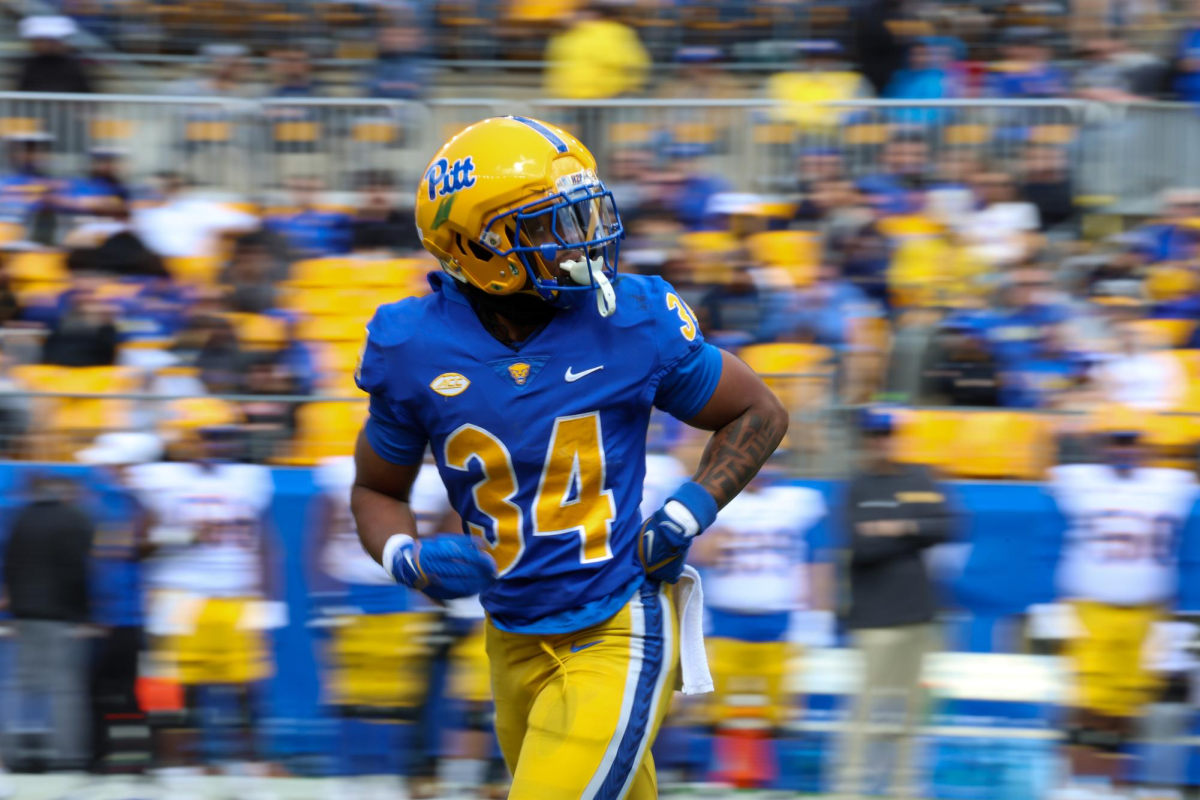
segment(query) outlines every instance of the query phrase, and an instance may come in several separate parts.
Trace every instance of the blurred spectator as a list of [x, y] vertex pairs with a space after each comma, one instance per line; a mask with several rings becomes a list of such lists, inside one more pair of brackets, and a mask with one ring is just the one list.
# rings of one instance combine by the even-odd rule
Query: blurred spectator
[[166, 84], [162, 93], [168, 95], [194, 97], [248, 97], [252, 95], [252, 86], [246, 79], [246, 48], [236, 44], [207, 44], [199, 52], [200, 63], [204, 64], [203, 72], [195, 77], [183, 79]]
[[779, 333], [786, 339], [811, 342], [840, 350], [850, 344], [854, 321], [862, 317], [880, 316], [880, 309], [861, 289], [843, 278], [841, 271], [837, 266], [826, 261], [822, 263], [812, 284], [796, 291], [788, 312], [782, 319], [790, 327]]
[[73, 367], [98, 366], [110, 366], [116, 364], [117, 332], [113, 316], [113, 310], [107, 302], [95, 296], [93, 290], [81, 288], [66, 293], [57, 319], [43, 346], [41, 363]]
[[421, 98], [427, 90], [430, 73], [422, 51], [421, 31], [415, 24], [397, 24], [384, 27], [379, 34], [379, 50], [376, 63], [368, 79], [367, 92], [370, 97], [399, 100], [413, 100]]
[[1176, 55], [1173, 88], [1183, 102], [1200, 103], [1200, 19], [1194, 19], [1193, 24], [1183, 35]]
[[951, 539], [953, 516], [944, 490], [924, 467], [897, 462], [894, 458], [893, 413], [873, 408], [863, 414], [864, 458], [847, 485], [843, 513], [846, 526], [848, 604], [843, 618], [864, 661], [861, 686], [855, 699], [852, 726], [848, 734], [838, 780], [840, 792], [857, 796], [875, 784], [867, 761], [869, 745], [879, 735], [870, 731], [883, 709], [899, 710], [903, 725], [899, 734], [894, 734], [896, 749], [887, 783], [898, 796], [919, 796], [919, 778], [916, 771], [915, 728], [922, 703], [921, 673], [925, 657], [936, 648], [938, 638], [934, 623], [937, 610], [933, 587], [923, 559], [924, 551]]
[[307, 51], [300, 47], [284, 47], [272, 53], [269, 64], [272, 82], [268, 95], [272, 98], [308, 98], [323, 95], [321, 88], [314, 77], [311, 59]]
[[996, 310], [963, 317], [963, 321], [974, 325], [986, 336], [990, 351], [1001, 373], [1001, 403], [1021, 405], [1026, 403], [1023, 385], [1015, 377], [1011, 384], [1007, 382], [1010, 374], [1016, 376], [1038, 363], [1047, 349], [1047, 342], [1053, 328], [1066, 321], [1067, 311], [1054, 293], [1049, 275], [1044, 270], [1028, 267], [1010, 271], [1007, 284], [1001, 288]]
[[67, 40], [76, 33], [77, 27], [71, 18], [63, 16], [34, 16], [23, 19], [20, 25], [20, 35], [30, 43], [30, 54], [22, 60], [16, 84], [16, 91], [79, 94], [92, 93], [93, 86], [84, 63], [71, 49]]
[[1018, 198], [1014, 177], [1008, 173], [996, 171], [977, 174], [972, 180], [978, 204], [978, 209], [961, 220], [958, 234], [972, 256], [990, 267], [997, 268], [1022, 262], [1031, 252], [1035, 243], [1033, 236], [1041, 228], [1037, 207]]
[[394, 177], [389, 170], [368, 170], [360, 178], [360, 203], [352, 222], [353, 246], [354, 252], [365, 253], [376, 252], [380, 253], [416, 251], [422, 249], [412, 212], [396, 208]]
[[[928, 100], [954, 99], [962, 96], [965, 89], [962, 78], [953, 63], [954, 53], [948, 43], [929, 37], [917, 40], [910, 48], [908, 55], [908, 66], [894, 73], [882, 94], [887, 99]], [[946, 112], [933, 109], [909, 109], [900, 118], [907, 122], [932, 121], [944, 117]]]
[[907, 10], [905, 0], [869, 0], [853, 13], [855, 54], [865, 77], [876, 95], [881, 95], [892, 80], [893, 75], [905, 66], [907, 46], [905, 34]]
[[[86, 703], [87, 651], [82, 628], [90, 620], [89, 561], [96, 526], [77, 503], [77, 489], [72, 481], [47, 474], [31, 481], [29, 504], [18, 511], [10, 527], [4, 558], [4, 581], [18, 636], [16, 682], [18, 695], [20, 727], [27, 731], [45, 731], [44, 724], [36, 720], [45, 707], [51, 710], [48, 735], [49, 767], [58, 770], [80, 770], [87, 764], [88, 728]], [[32, 751], [18, 756], [35, 757]]]
[[[242, 443], [250, 460], [260, 462], [270, 460], [295, 433], [295, 414], [298, 404], [267, 399], [244, 402], [240, 407], [246, 421], [241, 430]], [[242, 391], [247, 394], [269, 396], [300, 394], [300, 379], [276, 353], [265, 353], [253, 358], [245, 365]]]
[[131, 765], [123, 765], [121, 757], [142, 750], [143, 759], [149, 754], [145, 722], [136, 694], [139, 658], [143, 648], [143, 562], [154, 550], [148, 541], [148, 513], [130, 486], [129, 466], [157, 461], [162, 455], [162, 441], [152, 433], [104, 433], [89, 447], [77, 453], [77, 462], [93, 465], [96, 516], [98, 521], [90, 571], [93, 618], [105, 634], [96, 641], [91, 678], [93, 771], [102, 773], [128, 770]]
[[744, 96], [745, 88], [723, 66], [725, 54], [719, 47], [705, 46], [689, 46], [679, 48], [674, 55], [679, 67], [676, 76], [665, 83], [660, 93], [664, 97], [675, 99], [734, 99]]
[[221, 283], [229, 289], [228, 300], [230, 309], [235, 312], [260, 314], [268, 312], [276, 306], [277, 296], [276, 284], [286, 279], [288, 270], [287, 262], [284, 256], [286, 248], [281, 239], [271, 232], [260, 231], [239, 237], [235, 242], [232, 256], [223, 273]]
[[1119, 318], [1116, 326], [1117, 350], [1101, 360], [1092, 373], [1092, 378], [1105, 401], [1148, 411], [1170, 411], [1178, 408], [1187, 390], [1187, 376], [1179, 361], [1157, 347], [1146, 330], [1138, 326], [1139, 309], [1135, 307], [1120, 307], [1117, 313]]
[[142, 239], [132, 228], [128, 206], [124, 200], [115, 197], [103, 199], [102, 205], [94, 207], [95, 218], [75, 229], [65, 242], [74, 247], [68, 257], [68, 268], [74, 273], [96, 273], [124, 277], [161, 278], [168, 280], [171, 276], [158, 254], [150, 250]]
[[1019, 194], [1020, 198], [1036, 207], [1041, 230], [1051, 229], [1071, 221], [1075, 215], [1073, 189], [1065, 147], [1047, 144], [1031, 143], [1025, 147], [1022, 168], [1022, 182]]
[[999, 405], [999, 378], [996, 364], [981, 333], [970, 325], [947, 324], [936, 333], [930, 347], [928, 362], [922, 371], [921, 404], [974, 407], [993, 407]]
[[0, 221], [26, 226], [31, 237], [38, 228], [54, 228], [56, 224], [53, 198], [59, 184], [51, 175], [46, 163], [51, 139], [44, 134], [17, 134], [6, 138], [10, 171], [0, 178]]
[[293, 205], [286, 212], [270, 216], [266, 221], [266, 228], [282, 237], [297, 256], [304, 258], [313, 258], [348, 253], [351, 249], [353, 238], [352, 219], [341, 210], [329, 210], [320, 206], [320, 195], [324, 185], [316, 176], [297, 176], [288, 180], [288, 188], [292, 193]]
[[925, 214], [949, 228], [957, 228], [976, 208], [976, 199], [972, 183], [975, 176], [984, 171], [978, 154], [972, 147], [961, 146], [947, 148], [941, 152], [937, 161], [936, 169], [925, 195]]
[[797, 47], [797, 54], [802, 60], [791, 70], [770, 75], [766, 85], [766, 96], [780, 104], [773, 111], [780, 119], [808, 130], [827, 131], [837, 124], [847, 113], [844, 109], [830, 108], [824, 104], [870, 96], [870, 87], [845, 59], [841, 46], [833, 41], [801, 42]]
[[218, 313], [219, 305], [198, 304], [176, 336], [172, 351], [182, 366], [193, 366], [198, 370], [205, 389], [211, 394], [236, 393], [240, 387], [241, 370], [245, 360], [240, 348], [236, 334], [230, 322]]
[[1025, 357], [1006, 362], [1001, 383], [1001, 402], [1007, 408], [1040, 408], [1055, 407], [1069, 402], [1072, 391], [1082, 383], [1087, 372], [1088, 363], [1085, 357], [1071, 350], [1066, 340], [1064, 324], [1046, 325], [1035, 347], [1025, 352]]
[[817, 195], [828, 189], [831, 184], [844, 180], [844, 163], [840, 150], [833, 147], [812, 147], [804, 150], [801, 154], [798, 165], [798, 184], [799, 196], [794, 219], [800, 223], [815, 222], [822, 219], [837, 208], [822, 204]]
[[1087, 62], [1074, 77], [1075, 94], [1082, 99], [1113, 103], [1128, 103], [1148, 100], [1140, 92], [1146, 81], [1139, 81], [1139, 72], [1144, 73], [1148, 65], [1140, 63], [1127, 51], [1124, 41], [1116, 36], [1106, 37], [1100, 36], [1085, 42], [1083, 54]]
[[1200, 218], [1200, 189], [1172, 189], [1164, 192], [1162, 198], [1162, 214], [1135, 230], [1135, 250], [1149, 263], [1187, 260], [1195, 257], [1200, 240], [1200, 228], [1195, 224]]
[[127, 204], [132, 200], [132, 194], [122, 175], [122, 159], [125, 151], [104, 147], [91, 148], [88, 171], [85, 175], [68, 180], [60, 191], [59, 202], [69, 210], [79, 213], [94, 211], [114, 200]]
[[1005, 35], [1007, 42], [1002, 51], [1003, 60], [990, 64], [990, 71], [985, 80], [985, 94], [991, 97], [1011, 99], [1064, 97], [1068, 92], [1068, 82], [1066, 74], [1050, 62], [1051, 50], [1045, 42], [1047, 32], [1036, 28], [1011, 28]]
[[134, 215], [134, 229], [150, 249], [164, 258], [210, 257], [218, 254], [221, 237], [228, 234], [247, 232], [256, 229], [259, 224], [256, 217], [212, 200], [188, 195], [183, 177], [176, 173], [165, 173], [161, 176], [163, 200], [159, 205], [139, 210]]
[[552, 37], [547, 44], [546, 55], [545, 91], [549, 97], [592, 100], [612, 98], [640, 92], [646, 82], [651, 61], [635, 30], [620, 21], [615, 3], [593, 1], [581, 8], [565, 31]]
[[729, 182], [721, 175], [709, 167], [704, 160], [686, 152], [659, 170], [652, 185], [653, 199], [667, 208], [684, 227], [693, 231], [712, 229], [716, 221], [712, 203], [731, 188]]

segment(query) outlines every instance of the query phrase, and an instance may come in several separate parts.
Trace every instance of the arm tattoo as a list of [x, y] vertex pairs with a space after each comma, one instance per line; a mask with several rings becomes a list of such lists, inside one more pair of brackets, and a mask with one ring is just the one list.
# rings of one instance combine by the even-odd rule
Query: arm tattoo
[[702, 485], [716, 500], [722, 508], [745, 487], [775, 450], [782, 439], [784, 431], [773, 416], [751, 409], [715, 432], [706, 447], [694, 480]]

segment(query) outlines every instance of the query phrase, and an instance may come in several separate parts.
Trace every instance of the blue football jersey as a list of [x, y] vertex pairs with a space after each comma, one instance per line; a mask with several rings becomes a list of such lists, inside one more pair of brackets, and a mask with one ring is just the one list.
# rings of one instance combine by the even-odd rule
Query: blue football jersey
[[709, 399], [720, 376], [720, 352], [705, 343], [690, 309], [666, 282], [654, 277], [621, 276], [617, 284], [617, 311], [604, 319], [590, 301], [559, 311], [547, 325], [515, 348], [492, 337], [449, 275], [431, 273], [432, 294], [382, 306], [371, 321], [357, 377], [360, 388], [371, 394], [371, 412], [365, 432], [379, 456], [399, 465], [419, 462], [428, 443], [452, 502], [468, 532], [485, 540], [501, 577], [481, 598], [495, 625], [510, 631], [549, 634], [576, 630], [606, 619], [620, 609], [645, 579], [636, 551], [648, 421], [654, 405], [684, 420], [696, 414]]

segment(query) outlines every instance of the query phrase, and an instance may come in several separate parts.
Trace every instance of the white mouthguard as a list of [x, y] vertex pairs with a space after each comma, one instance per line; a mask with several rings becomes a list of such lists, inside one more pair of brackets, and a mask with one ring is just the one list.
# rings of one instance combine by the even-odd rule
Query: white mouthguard
[[615, 311], [616, 305], [615, 292], [611, 283], [603, 271], [604, 259], [586, 259], [580, 260], [568, 260], [560, 263], [559, 267], [567, 272], [572, 280], [579, 285], [590, 286], [594, 280], [598, 288], [596, 298], [598, 311], [603, 318], [609, 316]]

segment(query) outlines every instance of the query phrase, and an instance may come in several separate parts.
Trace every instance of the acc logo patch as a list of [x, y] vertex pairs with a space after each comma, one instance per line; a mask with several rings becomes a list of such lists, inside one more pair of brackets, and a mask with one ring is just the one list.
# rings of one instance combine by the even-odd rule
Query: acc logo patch
[[508, 372], [514, 382], [517, 386], [523, 386], [526, 382], [530, 373], [530, 365], [527, 363], [519, 362], [508, 365]]
[[456, 160], [451, 164], [446, 158], [440, 158], [433, 162], [428, 169], [425, 176], [428, 186], [428, 197], [430, 201], [440, 196], [446, 196], [475, 185], [476, 179], [472, 174], [475, 168], [471, 155], [461, 159]]
[[433, 380], [430, 384], [431, 389], [441, 395], [448, 397], [457, 396], [466, 390], [470, 385], [470, 381], [464, 376], [458, 373], [443, 373]]

